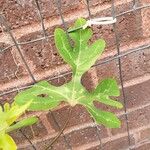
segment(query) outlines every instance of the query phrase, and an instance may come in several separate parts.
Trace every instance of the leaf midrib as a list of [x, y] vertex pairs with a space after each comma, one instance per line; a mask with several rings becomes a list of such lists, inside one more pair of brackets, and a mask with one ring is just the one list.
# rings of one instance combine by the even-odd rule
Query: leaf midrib
[[75, 95], [74, 94], [76, 89], [75, 84], [77, 76], [77, 71], [79, 66], [79, 62], [81, 53], [81, 43], [82, 45], [81, 36], [81, 30], [79, 30], [79, 51], [77, 52], [79, 52], [77, 57], [76, 66], [75, 73], [73, 81], [72, 95], [72, 100], [76, 99], [75, 98]]

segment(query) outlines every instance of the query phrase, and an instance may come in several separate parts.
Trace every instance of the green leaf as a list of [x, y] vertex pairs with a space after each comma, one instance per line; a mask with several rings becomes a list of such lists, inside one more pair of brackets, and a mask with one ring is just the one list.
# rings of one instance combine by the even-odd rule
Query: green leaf
[[7, 133], [17, 129], [19, 129], [23, 127], [29, 126], [34, 124], [37, 123], [38, 119], [37, 117], [32, 117], [24, 119], [9, 127], [6, 131]]
[[102, 124], [107, 127], [112, 128], [119, 128], [121, 124], [119, 119], [113, 114], [109, 112], [99, 110], [92, 104], [88, 104], [90, 103], [86, 104], [85, 105], [85, 106], [88, 111], [94, 119], [98, 124]]
[[5, 150], [17, 150], [17, 147], [13, 139], [7, 134], [0, 134], [0, 149]]
[[120, 94], [119, 88], [116, 81], [113, 79], [108, 79], [110, 78], [103, 80], [96, 88], [94, 92], [93, 93], [93, 94], [97, 94], [102, 93], [103, 95], [114, 96], [119, 96]]

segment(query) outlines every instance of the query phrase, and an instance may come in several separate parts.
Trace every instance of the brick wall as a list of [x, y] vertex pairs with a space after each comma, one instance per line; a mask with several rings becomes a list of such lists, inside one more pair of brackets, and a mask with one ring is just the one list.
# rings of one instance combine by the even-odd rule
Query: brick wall
[[[32, 0], [0, 0], [0, 6], [15, 38], [19, 42], [28, 42], [28, 43], [20, 45], [21, 51], [30, 68], [32, 73], [37, 81], [44, 79], [52, 78], [63, 72], [71, 71], [70, 70], [69, 66], [65, 64], [58, 54], [55, 47], [53, 37], [30, 43], [32, 40], [43, 37], [38, 11], [35, 2]], [[121, 59], [123, 80], [125, 89], [125, 95], [128, 118], [129, 129], [131, 145], [131, 149], [136, 150], [150, 150], [150, 62], [150, 47], [147, 48], [122, 57]], [[100, 148], [100, 137], [103, 150], [125, 150], [129, 148], [128, 143], [128, 138], [126, 122], [126, 115], [123, 109], [121, 110], [116, 110], [96, 103], [97, 107], [112, 111], [116, 113], [122, 121], [122, 125], [120, 129], [108, 129], [102, 126], [96, 127], [92, 120], [84, 108], [80, 106], [75, 106], [68, 126], [64, 132], [64, 136], [61, 136], [57, 142], [53, 145], [53, 149], [60, 150], [60, 149], [67, 150], [71, 146], [75, 150], [96, 150]], [[120, 43], [120, 48], [121, 52], [125, 53], [135, 48], [148, 45], [150, 44], [150, 7], [136, 10], [123, 15], [122, 12], [133, 9], [133, 0], [128, 0], [122, 1], [116, 0], [115, 5], [117, 17], [116, 27]], [[10, 47], [14, 44], [4, 25], [1, 23], [0, 34], [0, 49], [9, 48], [0, 53], [0, 93], [1, 91], [0, 101], [3, 103], [7, 101], [11, 102], [16, 94], [16, 91], [8, 94], [3, 94], [3, 92], [18, 88], [32, 83], [33, 81], [28, 72], [15, 46]], [[107, 41], [107, 46], [106, 50], [99, 61], [101, 65], [91, 68], [83, 77], [82, 81], [84, 86], [89, 90], [93, 89], [101, 79], [109, 77], [114, 77], [120, 82], [118, 64], [118, 60], [113, 60], [107, 63], [102, 63], [107, 59], [113, 57], [117, 52], [115, 38], [115, 33], [112, 25], [108, 25], [106, 26], [94, 26], [92, 27], [94, 34], [92, 41], [98, 38], [103, 38]], [[66, 122], [68, 113], [68, 106], [62, 104], [58, 109], [53, 111], [53, 114], [57, 120], [58, 126], [56, 123], [50, 112], [31, 112], [26, 115], [31, 115], [35, 114], [39, 116], [40, 120], [38, 124], [22, 129], [23, 133], [29, 138], [38, 150], [44, 150], [50, 142], [54, 138]], [[48, 36], [52, 35], [55, 28], [63, 25], [56, 6], [55, 0], [40, 0], [41, 11], [43, 16], [46, 33]], [[62, 0], [62, 12], [67, 25], [71, 24], [76, 18], [81, 17], [87, 18], [88, 16], [87, 6], [84, 0]], [[90, 0], [90, 8], [92, 17], [107, 16], [111, 16], [111, 0]], [[26, 138], [18, 131], [12, 133], [12, 134], [20, 149], [32, 150], [33, 148]], [[70, 74], [51, 80], [51, 83], [58, 86], [63, 84], [71, 79], [71, 75]], [[136, 7], [150, 4], [150, 0], [136, 0]], [[123, 98], [121, 95], [118, 99], [123, 103]]]

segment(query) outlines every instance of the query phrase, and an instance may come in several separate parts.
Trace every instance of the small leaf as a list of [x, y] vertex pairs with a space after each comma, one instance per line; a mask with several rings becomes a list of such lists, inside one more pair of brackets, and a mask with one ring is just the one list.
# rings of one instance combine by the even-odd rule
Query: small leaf
[[0, 137], [0, 149], [5, 150], [17, 150], [17, 147], [13, 139], [7, 134], [1, 134]]
[[[87, 21], [85, 19], [81, 18], [80, 18], [76, 20], [73, 27], [70, 29], [75, 28], [83, 27], [86, 23]], [[76, 30], [76, 32], [77, 32], [77, 31]]]
[[[83, 30], [83, 29], [76, 30], [75, 32], [72, 32], [69, 34], [71, 38], [72, 38], [75, 43], [74, 47], [77, 47], [77, 51], [78, 50], [82, 47], [80, 46], [83, 45], [84, 47], [88, 44], [87, 43], [92, 36], [92, 34], [93, 34], [91, 29], [90, 28], [86, 28], [86, 29]], [[77, 19], [73, 27], [69, 28], [72, 30], [75, 28], [78, 28], [84, 25], [85, 25], [86, 21], [86, 20], [82, 18], [78, 18], [80, 19]], [[74, 53], [76, 53], [80, 52], [78, 51], [77, 52]]]
[[94, 104], [87, 104], [85, 105], [88, 111], [92, 116], [94, 119], [98, 124], [102, 124], [107, 127], [112, 128], [119, 128], [121, 124], [119, 119], [113, 114], [109, 112], [99, 110], [94, 106], [92, 105]]
[[116, 81], [113, 79], [106, 79], [102, 81], [96, 88], [94, 92], [94, 94], [97, 94], [102, 93], [104, 95], [115, 96], [119, 96], [120, 94], [119, 88]]
[[6, 132], [10, 132], [17, 129], [28, 126], [35, 124], [38, 120], [38, 118], [36, 117], [32, 117], [24, 119], [9, 127], [6, 131]]

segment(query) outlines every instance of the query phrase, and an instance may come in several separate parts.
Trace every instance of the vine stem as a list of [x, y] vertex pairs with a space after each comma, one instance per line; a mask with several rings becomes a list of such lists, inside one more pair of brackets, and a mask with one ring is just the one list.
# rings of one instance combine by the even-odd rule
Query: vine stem
[[50, 146], [51, 148], [52, 146], [57, 140], [61, 135], [66, 128], [69, 123], [69, 121], [71, 117], [72, 111], [72, 107], [70, 107], [69, 110], [68, 117], [63, 127], [59, 132], [55, 138], [53, 139], [49, 145], [45, 150], [48, 150]]

